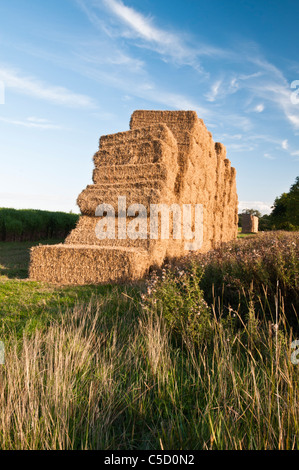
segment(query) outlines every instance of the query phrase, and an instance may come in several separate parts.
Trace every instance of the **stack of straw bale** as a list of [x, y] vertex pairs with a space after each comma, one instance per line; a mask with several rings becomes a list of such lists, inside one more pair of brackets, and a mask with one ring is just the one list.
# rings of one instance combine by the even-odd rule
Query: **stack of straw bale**
[[[186, 254], [184, 238], [176, 240], [171, 236], [172, 228], [170, 222], [170, 238], [166, 240], [150, 238], [150, 223], [147, 219], [148, 237], [145, 239], [118, 239], [118, 196], [125, 196], [127, 208], [135, 203], [144, 205], [149, 216], [151, 204], [177, 204], [181, 207], [185, 204], [203, 204], [203, 243], [200, 251], [207, 251], [226, 241], [236, 238], [238, 220], [236, 182], [236, 172], [226, 157], [226, 150], [222, 144], [213, 142], [212, 136], [194, 111], [135, 111], [131, 118], [129, 131], [100, 137], [99, 151], [94, 155], [93, 184], [88, 186], [79, 196], [77, 202], [82, 214], [76, 227], [67, 238], [63, 245], [41, 246], [33, 248], [31, 254], [30, 277], [37, 280], [61, 284], [93, 284], [125, 281], [138, 279], [145, 275], [151, 266], [161, 266], [165, 258], [178, 257]], [[103, 203], [113, 206], [116, 216], [116, 239], [98, 239], [96, 235], [96, 226], [99, 220], [95, 215], [96, 208]], [[133, 219], [127, 218], [126, 222], [127, 226]]]

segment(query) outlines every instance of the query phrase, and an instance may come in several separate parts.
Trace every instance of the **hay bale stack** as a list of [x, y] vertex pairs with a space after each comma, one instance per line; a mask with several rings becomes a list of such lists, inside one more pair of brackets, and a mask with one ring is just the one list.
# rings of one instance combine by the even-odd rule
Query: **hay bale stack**
[[[179, 169], [175, 185], [176, 201], [180, 204], [202, 204], [204, 208], [204, 224], [203, 245], [200, 251], [207, 251], [218, 246], [221, 242], [226, 242], [237, 237], [238, 213], [238, 202], [236, 188], [236, 172], [226, 157], [226, 147], [220, 143], [214, 143], [211, 134], [207, 129], [204, 123], [194, 111], [135, 111], [132, 115], [130, 123], [130, 129], [144, 128], [147, 124], [164, 123], [171, 131], [176, 139], [178, 147], [178, 159]], [[174, 245], [174, 253], [169, 253], [169, 256], [178, 256], [184, 254], [184, 243]]]
[[[31, 251], [30, 278], [61, 284], [93, 284], [133, 280], [144, 276], [152, 265], [160, 266], [166, 257], [178, 257], [186, 254], [186, 241], [183, 236], [179, 239], [173, 239], [172, 213], [170, 216], [170, 239], [161, 239], [161, 226], [157, 240], [150, 237], [150, 221], [147, 216], [145, 227], [146, 236], [142, 238], [123, 237], [119, 236], [118, 225], [121, 218], [118, 208], [118, 196], [126, 196], [126, 209], [132, 204], [143, 204], [149, 217], [152, 204], [178, 205], [182, 210], [184, 204], [203, 204], [203, 243], [200, 251], [206, 251], [236, 237], [238, 220], [236, 184], [236, 173], [226, 156], [226, 149], [222, 144], [213, 142], [212, 136], [194, 111], [135, 111], [131, 118], [129, 131], [100, 137], [99, 149], [94, 156], [93, 184], [88, 186], [79, 196], [77, 202], [82, 214], [76, 227], [70, 234], [62, 245], [34, 247]], [[96, 208], [102, 203], [112, 205], [115, 215], [115, 238], [99, 239], [96, 234], [96, 227], [101, 218], [95, 216]], [[126, 231], [130, 230], [134, 218], [127, 217], [125, 223]], [[190, 227], [194, 230], [194, 211]]]
[[95, 169], [93, 173], [94, 184], [89, 186], [79, 195], [77, 202], [82, 214], [94, 216], [98, 205], [104, 203], [111, 204], [118, 214], [118, 199], [119, 195], [127, 197], [127, 206], [137, 203], [149, 208], [151, 204], [158, 204], [162, 201], [169, 205], [174, 199], [174, 186], [178, 169], [178, 151], [175, 139], [166, 125], [158, 124], [139, 129], [100, 137], [100, 150], [94, 156]]
[[242, 233], [258, 233], [258, 217], [248, 214], [243, 214], [242, 217]]

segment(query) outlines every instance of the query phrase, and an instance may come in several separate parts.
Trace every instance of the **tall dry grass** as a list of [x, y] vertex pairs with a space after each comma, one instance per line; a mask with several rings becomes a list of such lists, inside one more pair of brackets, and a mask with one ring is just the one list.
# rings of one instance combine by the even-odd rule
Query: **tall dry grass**
[[[14, 336], [5, 345], [5, 365], [0, 370], [1, 391], [0, 396], [0, 448], [5, 449], [60, 449], [87, 448], [98, 444], [97, 437], [105, 435], [106, 426], [111, 425], [116, 416], [117, 400], [113, 377], [114, 370], [117, 366], [119, 353], [116, 349], [116, 337], [114, 331], [101, 333], [101, 323], [99, 319], [99, 308], [91, 304], [84, 309], [79, 306], [64, 315], [61, 319], [42, 332], [36, 330], [32, 336], [24, 335], [21, 342]], [[104, 446], [105, 439], [101, 442]]]
[[299, 449], [299, 365], [292, 361], [292, 342], [299, 337], [296, 327], [298, 292], [298, 236], [279, 234], [274, 239], [267, 236], [233, 244], [170, 270], [164, 270], [159, 277], [154, 273], [142, 298], [119, 290], [107, 290], [106, 294], [91, 299], [89, 305], [82, 301], [75, 307], [58, 315], [59, 303], [55, 316], [45, 324], [38, 323], [35, 329], [25, 329], [22, 338], [18, 329], [5, 337], [5, 365], [0, 365], [0, 449], [176, 449]]
[[64, 315], [60, 323], [54, 323], [42, 332], [37, 330], [30, 336], [24, 335], [21, 341], [12, 337], [6, 345], [6, 363], [0, 369], [0, 449], [246, 449], [299, 449], [299, 419], [298, 394], [299, 365], [293, 365], [290, 359], [292, 337], [285, 329], [282, 316], [276, 328], [266, 329], [257, 322], [252, 311], [243, 329], [238, 332], [215, 316], [211, 320], [209, 341], [204, 341], [199, 345], [183, 339], [181, 346], [174, 342], [161, 312], [141, 313], [138, 322], [134, 322], [129, 314], [108, 323], [100, 305], [94, 302], [86, 307], [78, 307]]

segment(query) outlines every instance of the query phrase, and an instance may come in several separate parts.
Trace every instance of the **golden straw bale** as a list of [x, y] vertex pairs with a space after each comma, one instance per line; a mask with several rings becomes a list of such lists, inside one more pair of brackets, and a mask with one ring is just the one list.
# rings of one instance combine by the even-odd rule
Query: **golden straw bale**
[[248, 214], [242, 214], [242, 220], [241, 218], [242, 224], [242, 233], [257, 233], [258, 231], [258, 217]]
[[133, 248], [111, 247], [102, 247], [87, 245], [45, 245], [31, 248], [31, 254], [30, 277], [33, 280], [65, 285], [95, 284], [121, 282], [140, 279], [144, 276], [147, 271], [149, 266], [148, 259], [148, 253], [143, 250], [137, 250]]
[[95, 216], [95, 212], [97, 207], [102, 204], [110, 204], [114, 209], [116, 214], [118, 214], [118, 200], [119, 196], [126, 196], [127, 204], [129, 206], [133, 204], [143, 204], [148, 210], [151, 204], [158, 204], [162, 201], [167, 204], [171, 202], [172, 198], [172, 194], [167, 189], [163, 182], [155, 180], [150, 182], [150, 186], [147, 182], [136, 182], [130, 185], [129, 184], [99, 185], [89, 185], [78, 197], [77, 202], [82, 214]]
[[95, 168], [93, 172], [93, 181], [95, 185], [104, 184], [133, 183], [137, 181], [149, 182], [162, 180], [167, 187], [171, 190], [173, 189], [177, 171], [177, 165], [168, 165], [165, 163], [151, 163], [147, 164], [108, 165]]

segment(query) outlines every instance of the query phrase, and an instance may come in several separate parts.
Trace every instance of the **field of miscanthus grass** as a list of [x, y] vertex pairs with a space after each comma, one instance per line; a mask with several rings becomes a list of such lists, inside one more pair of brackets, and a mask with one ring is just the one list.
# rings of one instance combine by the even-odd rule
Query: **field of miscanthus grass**
[[5, 364], [0, 366], [0, 449], [152, 449], [156, 450], [235, 449], [299, 449], [299, 364], [295, 363], [299, 356], [292, 347], [292, 341], [299, 339], [298, 318], [298, 233], [274, 232], [247, 239], [241, 239], [207, 255], [193, 256], [166, 267], [158, 273], [153, 272], [147, 281], [131, 286], [110, 286], [56, 287], [27, 280], [28, 244], [0, 243], [0, 308], [1, 318], [0, 339], [5, 343]]

